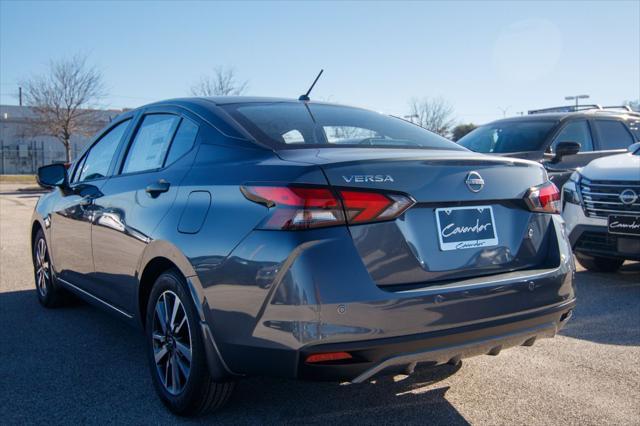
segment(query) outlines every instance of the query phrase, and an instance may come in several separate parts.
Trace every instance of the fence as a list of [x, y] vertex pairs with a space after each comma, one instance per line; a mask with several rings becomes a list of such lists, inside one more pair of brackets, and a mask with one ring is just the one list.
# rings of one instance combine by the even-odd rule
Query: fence
[[[64, 147], [61, 143], [53, 143], [50, 141], [24, 141], [17, 144], [0, 144], [0, 174], [36, 174], [38, 167], [57, 162], [64, 162], [66, 158]], [[72, 158], [74, 158], [79, 154], [82, 147], [77, 144], [72, 144]]]

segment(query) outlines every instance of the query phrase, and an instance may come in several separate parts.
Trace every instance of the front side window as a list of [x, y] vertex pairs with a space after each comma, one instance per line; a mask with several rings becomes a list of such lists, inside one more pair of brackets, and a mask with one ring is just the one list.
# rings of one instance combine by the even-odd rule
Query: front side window
[[594, 123], [598, 133], [600, 144], [600, 149], [604, 150], [625, 149], [630, 145], [634, 143], [632, 136], [621, 121], [613, 120], [607, 120], [597, 119]]
[[169, 114], [151, 114], [144, 117], [142, 122], [130, 147], [121, 173], [129, 173], [157, 169], [162, 167], [165, 158], [180, 118], [177, 116]]
[[124, 135], [130, 120], [126, 120], [113, 128], [100, 139], [90, 150], [81, 161], [79, 168], [79, 178], [76, 180], [79, 182], [103, 178], [107, 176], [108, 170], [119, 143]]
[[459, 150], [463, 149], [454, 143], [420, 127], [400, 119], [371, 111], [357, 108], [332, 105], [296, 102], [257, 102], [221, 105], [224, 109], [258, 141], [277, 149], [323, 147], [396, 147]]
[[555, 127], [558, 122], [549, 120], [517, 120], [512, 121], [500, 121], [481, 126], [466, 135], [458, 141], [459, 144], [475, 152], [488, 153], [507, 153], [545, 150], [543, 146], [549, 135]]
[[593, 144], [589, 126], [586, 120], [579, 120], [577, 121], [572, 121], [565, 126], [556, 137], [552, 145], [552, 151], [554, 151], [558, 143], [563, 142], [575, 142], [580, 143], [581, 146], [580, 151], [593, 151]]

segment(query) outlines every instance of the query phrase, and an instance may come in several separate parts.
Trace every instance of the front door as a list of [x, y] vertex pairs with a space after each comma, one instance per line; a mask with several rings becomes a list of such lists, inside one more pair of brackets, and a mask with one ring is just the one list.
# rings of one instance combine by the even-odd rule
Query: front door
[[53, 210], [51, 217], [51, 229], [52, 235], [51, 248], [56, 275], [61, 279], [71, 284], [86, 290], [90, 289], [94, 268], [91, 244], [91, 224], [95, 217], [95, 203], [102, 195], [101, 189], [107, 181], [111, 164], [114, 159], [116, 150], [126, 131], [130, 120], [126, 120], [117, 124], [106, 132], [101, 137], [80, 160], [72, 178], [69, 189], [62, 190], [62, 196]]

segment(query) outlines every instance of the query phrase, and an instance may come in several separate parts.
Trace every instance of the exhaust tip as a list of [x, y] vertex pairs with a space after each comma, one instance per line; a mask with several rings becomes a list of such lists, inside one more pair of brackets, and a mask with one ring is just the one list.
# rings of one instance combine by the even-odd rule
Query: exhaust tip
[[537, 337], [535, 336], [528, 339], [522, 343], [522, 346], [533, 346], [535, 342]]

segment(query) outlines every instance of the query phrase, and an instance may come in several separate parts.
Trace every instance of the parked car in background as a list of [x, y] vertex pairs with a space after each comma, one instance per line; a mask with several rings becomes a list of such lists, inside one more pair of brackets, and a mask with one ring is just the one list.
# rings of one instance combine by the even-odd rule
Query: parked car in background
[[459, 144], [473, 151], [532, 160], [541, 162], [548, 171], [550, 179], [560, 188], [575, 169], [586, 165], [595, 158], [624, 153], [629, 145], [640, 140], [640, 114], [633, 112], [627, 107], [601, 107], [597, 105], [588, 105], [577, 108], [573, 107], [557, 107], [530, 111], [527, 115], [498, 120], [479, 127], [459, 140]]
[[99, 134], [69, 172], [61, 164], [40, 168], [39, 182], [58, 188], [40, 198], [34, 211], [31, 237], [38, 299], [46, 308], [58, 304], [64, 291], [71, 292], [144, 329], [151, 376], [160, 399], [176, 414], [200, 414], [224, 406], [238, 377], [253, 375], [362, 382], [396, 367], [410, 373], [417, 365], [456, 364], [464, 357], [497, 353], [508, 347], [533, 344], [536, 339], [554, 336], [570, 317], [575, 304], [573, 281], [574, 263], [559, 212], [561, 194], [538, 163], [477, 154], [406, 121], [359, 108], [297, 100], [234, 97], [228, 98], [189, 98], [156, 103], [123, 114]]
[[563, 216], [566, 222], [566, 229], [578, 262], [586, 268], [593, 271], [608, 272], [617, 270], [625, 260], [640, 260], [640, 142], [629, 147], [629, 152], [595, 160], [572, 174], [570, 179], [563, 188], [562, 194]]

